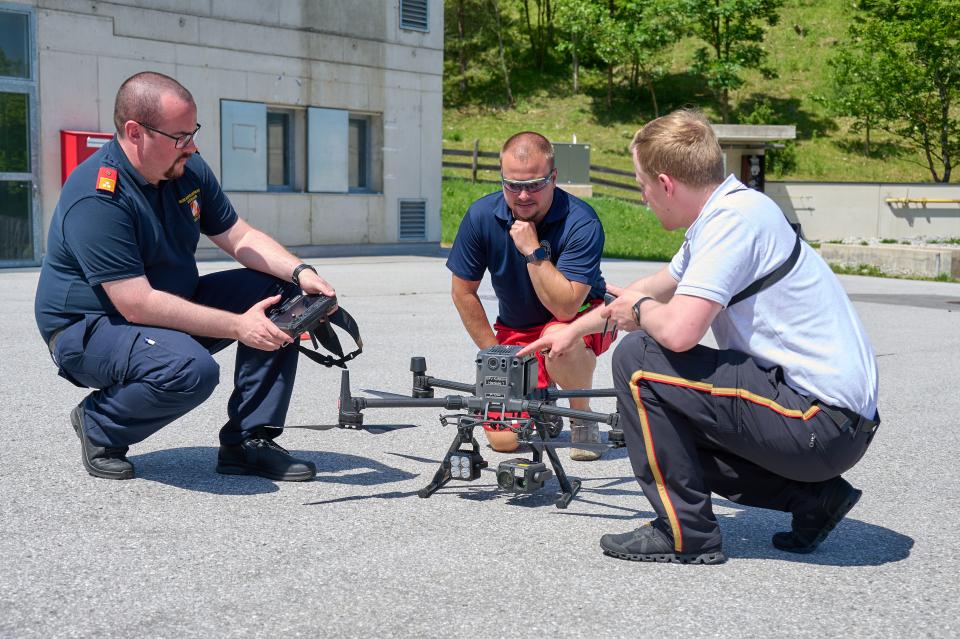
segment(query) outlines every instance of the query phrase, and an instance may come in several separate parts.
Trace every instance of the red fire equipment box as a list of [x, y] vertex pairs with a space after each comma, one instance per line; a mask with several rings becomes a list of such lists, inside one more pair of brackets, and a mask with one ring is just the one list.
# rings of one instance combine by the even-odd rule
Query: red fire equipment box
[[74, 168], [97, 151], [101, 147], [113, 138], [113, 134], [108, 133], [83, 131], [61, 130], [60, 134], [61, 150], [61, 172], [63, 184]]

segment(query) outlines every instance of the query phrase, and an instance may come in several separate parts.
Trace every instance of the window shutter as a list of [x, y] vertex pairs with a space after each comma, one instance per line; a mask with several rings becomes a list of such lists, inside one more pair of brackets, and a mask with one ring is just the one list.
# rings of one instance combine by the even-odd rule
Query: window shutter
[[267, 191], [266, 105], [261, 103], [221, 100], [221, 183], [224, 190], [245, 191]]

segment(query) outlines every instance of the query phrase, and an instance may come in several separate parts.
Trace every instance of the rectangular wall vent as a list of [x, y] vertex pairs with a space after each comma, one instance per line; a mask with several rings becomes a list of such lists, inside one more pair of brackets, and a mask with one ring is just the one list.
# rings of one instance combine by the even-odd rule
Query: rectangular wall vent
[[426, 241], [426, 200], [399, 200], [399, 241]]
[[400, 0], [400, 12], [401, 28], [415, 30], [428, 31], [428, 0]]

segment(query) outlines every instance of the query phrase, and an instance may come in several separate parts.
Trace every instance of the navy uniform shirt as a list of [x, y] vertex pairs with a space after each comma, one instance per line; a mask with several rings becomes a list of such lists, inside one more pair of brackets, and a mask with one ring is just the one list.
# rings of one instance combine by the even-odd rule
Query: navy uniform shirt
[[[528, 272], [525, 258], [516, 247], [509, 233], [514, 218], [500, 190], [472, 203], [462, 221], [446, 264], [452, 273], [465, 280], [476, 281], [482, 279], [485, 269], [490, 271], [492, 284], [499, 302], [498, 322], [515, 329], [524, 329], [546, 324], [554, 317], [539, 300]], [[599, 267], [605, 238], [601, 223], [596, 213], [587, 203], [559, 189], [555, 189], [552, 204], [547, 214], [536, 227], [539, 239], [549, 242], [551, 253], [550, 260], [568, 280], [591, 286], [587, 299], [602, 299], [606, 287]]]
[[101, 286], [104, 282], [146, 276], [152, 287], [190, 300], [200, 280], [194, 256], [200, 234], [217, 235], [231, 228], [237, 220], [237, 215], [209, 167], [197, 153], [188, 158], [182, 177], [151, 185], [131, 165], [115, 138], [75, 169], [63, 187], [51, 224], [35, 302], [35, 317], [44, 341], [49, 341], [52, 334], [89, 314], [118, 315], [117, 311]]

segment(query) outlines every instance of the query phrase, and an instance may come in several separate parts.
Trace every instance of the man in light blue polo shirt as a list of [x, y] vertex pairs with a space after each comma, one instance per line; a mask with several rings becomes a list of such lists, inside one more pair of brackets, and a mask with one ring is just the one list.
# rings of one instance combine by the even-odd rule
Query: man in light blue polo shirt
[[[831, 269], [811, 247], [800, 241], [773, 200], [730, 177], [724, 178], [722, 152], [708, 120], [698, 111], [680, 110], [650, 122], [637, 133], [631, 146], [638, 184], [648, 205], [666, 229], [687, 228], [684, 244], [667, 267], [624, 288], [608, 287], [620, 297], [609, 305], [528, 346], [529, 350], [550, 348], [548, 359], [563, 358], [580, 337], [609, 320], [631, 333], [620, 342], [612, 360], [621, 423], [635, 476], [658, 517], [633, 531], [603, 535], [599, 543], [605, 553], [616, 558], [640, 561], [710, 564], [725, 562], [720, 526], [712, 509], [711, 492], [740, 504], [791, 512], [791, 530], [774, 534], [772, 545], [785, 552], [806, 553], [814, 551], [862, 496], [841, 476], [862, 458], [878, 428], [878, 373], [874, 353], [857, 314]], [[715, 350], [699, 343], [710, 328], [720, 348]]]

